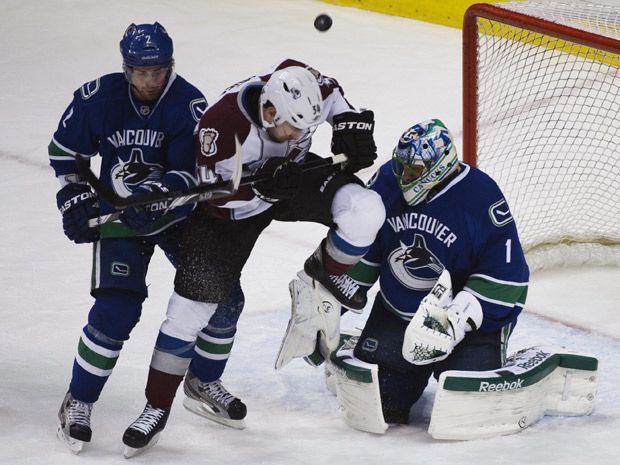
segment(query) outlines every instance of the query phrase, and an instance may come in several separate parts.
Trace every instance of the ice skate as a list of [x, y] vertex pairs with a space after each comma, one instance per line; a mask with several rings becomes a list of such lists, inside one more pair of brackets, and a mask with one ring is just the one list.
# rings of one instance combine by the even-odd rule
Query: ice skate
[[123, 454], [125, 458], [130, 458], [147, 450], [157, 444], [161, 432], [165, 426], [170, 412], [169, 410], [157, 408], [147, 404], [140, 415], [126, 430], [123, 436], [123, 442], [125, 446]]
[[316, 250], [304, 263], [304, 272], [311, 278], [319, 283], [337, 299], [343, 306], [353, 310], [361, 311], [365, 306], [367, 302], [366, 294], [354, 280], [346, 274], [338, 275], [331, 275], [326, 272], [323, 265], [324, 245], [325, 241], [323, 241]]
[[93, 404], [79, 401], [73, 398], [70, 392], [67, 392], [60, 409], [58, 415], [60, 422], [57, 431], [57, 435], [60, 440], [65, 443], [70, 450], [75, 454], [79, 454], [82, 450], [85, 442], [90, 442], [92, 434], [90, 426], [90, 418]]
[[188, 410], [196, 414], [223, 425], [238, 429], [245, 429], [245, 424], [244, 419], [247, 413], [247, 409], [245, 405], [242, 401], [231, 394], [225, 389], [220, 380], [207, 383], [202, 382], [189, 371], [188, 371], [185, 377], [184, 384], [184, 390], [186, 397], [183, 402], [184, 407]]

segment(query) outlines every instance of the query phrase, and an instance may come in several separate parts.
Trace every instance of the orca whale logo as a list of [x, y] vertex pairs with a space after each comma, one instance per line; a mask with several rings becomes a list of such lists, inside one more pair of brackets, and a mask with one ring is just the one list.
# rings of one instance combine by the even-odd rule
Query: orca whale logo
[[415, 233], [412, 245], [407, 245], [401, 241], [400, 247], [391, 252], [388, 259], [392, 273], [402, 285], [412, 290], [425, 291], [430, 291], [445, 267], [441, 262], [428, 248], [424, 236]]
[[129, 160], [125, 162], [119, 156], [117, 164], [112, 167], [111, 172], [111, 179], [115, 192], [122, 197], [126, 197], [132, 194], [133, 188], [147, 180], [160, 180], [163, 168], [160, 164], [149, 163], [145, 162], [142, 150], [138, 148], [133, 148]]

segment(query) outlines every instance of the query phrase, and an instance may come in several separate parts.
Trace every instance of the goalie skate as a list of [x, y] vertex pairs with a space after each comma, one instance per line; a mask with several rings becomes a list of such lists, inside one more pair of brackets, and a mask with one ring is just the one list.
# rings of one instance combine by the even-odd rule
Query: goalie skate
[[186, 397], [183, 402], [184, 407], [191, 412], [215, 422], [236, 429], [244, 429], [246, 426], [244, 420], [248, 410], [242, 401], [231, 394], [225, 389], [220, 380], [213, 381], [208, 383], [202, 382], [189, 371], [188, 371], [185, 377], [184, 384], [184, 390]]
[[67, 392], [60, 409], [58, 415], [60, 422], [57, 429], [57, 436], [70, 450], [73, 454], [78, 454], [82, 451], [85, 442], [90, 442], [92, 434], [90, 426], [90, 417], [92, 409], [92, 404], [79, 401], [73, 398], [70, 392]]

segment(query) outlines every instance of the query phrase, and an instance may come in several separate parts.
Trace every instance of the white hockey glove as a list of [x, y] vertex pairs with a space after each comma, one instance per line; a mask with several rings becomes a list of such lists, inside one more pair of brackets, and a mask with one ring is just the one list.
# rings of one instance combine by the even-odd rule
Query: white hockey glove
[[405, 332], [402, 350], [403, 357], [409, 362], [416, 365], [424, 365], [433, 363], [443, 360], [448, 357], [456, 345], [462, 341], [466, 332], [478, 329], [482, 322], [482, 308], [475, 296], [463, 290], [452, 300], [451, 281], [449, 273], [445, 269], [430, 293], [424, 298]]

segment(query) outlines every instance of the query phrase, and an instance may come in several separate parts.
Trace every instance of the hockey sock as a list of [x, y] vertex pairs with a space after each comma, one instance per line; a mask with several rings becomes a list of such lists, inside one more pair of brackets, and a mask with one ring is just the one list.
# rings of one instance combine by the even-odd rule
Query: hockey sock
[[84, 329], [79, 341], [77, 352], [74, 360], [70, 390], [75, 399], [90, 403], [96, 402], [118, 359], [123, 343], [107, 337], [88, 324]]
[[145, 390], [145, 394], [148, 402], [151, 406], [162, 409], [169, 410], [171, 407], [177, 390], [183, 379], [184, 375], [175, 375], [162, 372], [151, 367], [149, 370], [147, 385]]

